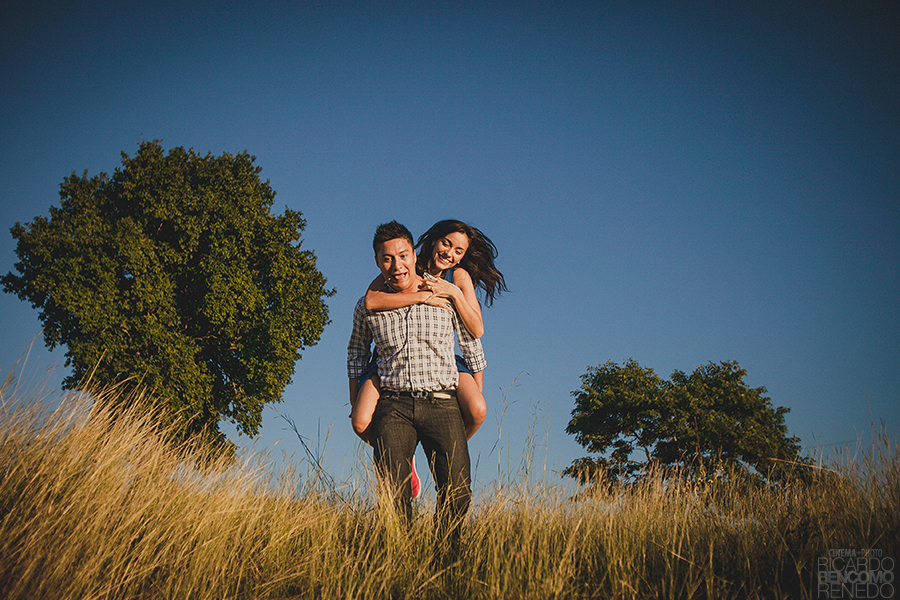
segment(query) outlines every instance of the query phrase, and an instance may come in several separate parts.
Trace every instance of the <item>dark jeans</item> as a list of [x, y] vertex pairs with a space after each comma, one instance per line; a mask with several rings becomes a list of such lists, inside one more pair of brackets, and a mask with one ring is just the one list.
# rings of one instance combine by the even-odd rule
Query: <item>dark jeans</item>
[[418, 393], [421, 397], [413, 397], [408, 394], [383, 390], [373, 417], [374, 460], [378, 474], [391, 485], [398, 508], [409, 521], [412, 516], [411, 487], [409, 482], [411, 475], [411, 461], [417, 442], [422, 444], [437, 486], [437, 531], [439, 540], [446, 536], [453, 544], [458, 540], [459, 528], [471, 501], [470, 462], [463, 420], [455, 394], [448, 398], [437, 398], [426, 392]]

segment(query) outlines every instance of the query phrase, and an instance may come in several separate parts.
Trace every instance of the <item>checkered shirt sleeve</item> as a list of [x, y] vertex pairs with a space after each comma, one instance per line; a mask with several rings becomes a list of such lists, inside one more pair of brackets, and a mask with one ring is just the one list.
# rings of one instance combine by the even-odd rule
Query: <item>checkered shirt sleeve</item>
[[372, 335], [368, 328], [368, 323], [365, 318], [366, 312], [363, 296], [357, 303], [354, 310], [352, 331], [348, 346], [347, 369], [349, 378], [359, 378], [371, 359], [370, 347], [373, 340]]

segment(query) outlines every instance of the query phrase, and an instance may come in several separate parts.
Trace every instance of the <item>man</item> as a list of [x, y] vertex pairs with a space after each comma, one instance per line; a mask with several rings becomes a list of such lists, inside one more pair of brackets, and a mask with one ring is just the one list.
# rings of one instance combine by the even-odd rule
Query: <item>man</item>
[[[446, 536], [453, 545], [458, 539], [459, 527], [471, 501], [470, 463], [463, 420], [456, 397], [458, 374], [454, 353], [454, 334], [458, 339], [463, 356], [472, 372], [480, 372], [487, 366], [480, 342], [468, 333], [453, 310], [424, 303], [378, 312], [367, 310], [362, 297], [355, 307], [351, 338], [348, 347], [348, 370], [351, 405], [355, 403], [358, 390], [357, 379], [370, 361], [370, 345], [374, 340], [381, 393], [371, 425], [374, 460], [379, 477], [389, 485], [401, 512], [409, 521], [412, 516], [411, 487], [411, 462], [417, 442], [422, 444], [437, 486], [438, 540]], [[373, 242], [376, 261], [388, 290], [398, 294], [415, 294], [427, 277], [418, 273], [412, 234], [402, 225], [393, 221], [378, 227]]]

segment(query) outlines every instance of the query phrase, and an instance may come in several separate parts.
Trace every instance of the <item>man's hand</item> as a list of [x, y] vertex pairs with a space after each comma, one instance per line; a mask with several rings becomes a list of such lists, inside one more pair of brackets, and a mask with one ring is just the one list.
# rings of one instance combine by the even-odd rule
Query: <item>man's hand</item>
[[355, 405], [357, 400], [358, 392], [358, 379], [351, 377], [349, 380], [349, 391], [351, 411]]

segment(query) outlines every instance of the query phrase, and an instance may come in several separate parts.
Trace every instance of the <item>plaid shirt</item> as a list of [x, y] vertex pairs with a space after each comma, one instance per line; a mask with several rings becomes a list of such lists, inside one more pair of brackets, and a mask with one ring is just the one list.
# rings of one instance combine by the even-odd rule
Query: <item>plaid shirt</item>
[[423, 304], [385, 311], [370, 311], [365, 308], [364, 298], [360, 298], [354, 310], [353, 329], [348, 347], [347, 369], [349, 378], [357, 378], [369, 363], [371, 355], [370, 345], [373, 340], [377, 351], [378, 374], [383, 389], [397, 391], [434, 391], [457, 388], [458, 374], [454, 352], [454, 333], [457, 335], [462, 353], [468, 367], [474, 372], [485, 370], [486, 362], [480, 340], [473, 338], [461, 324], [455, 311]]

